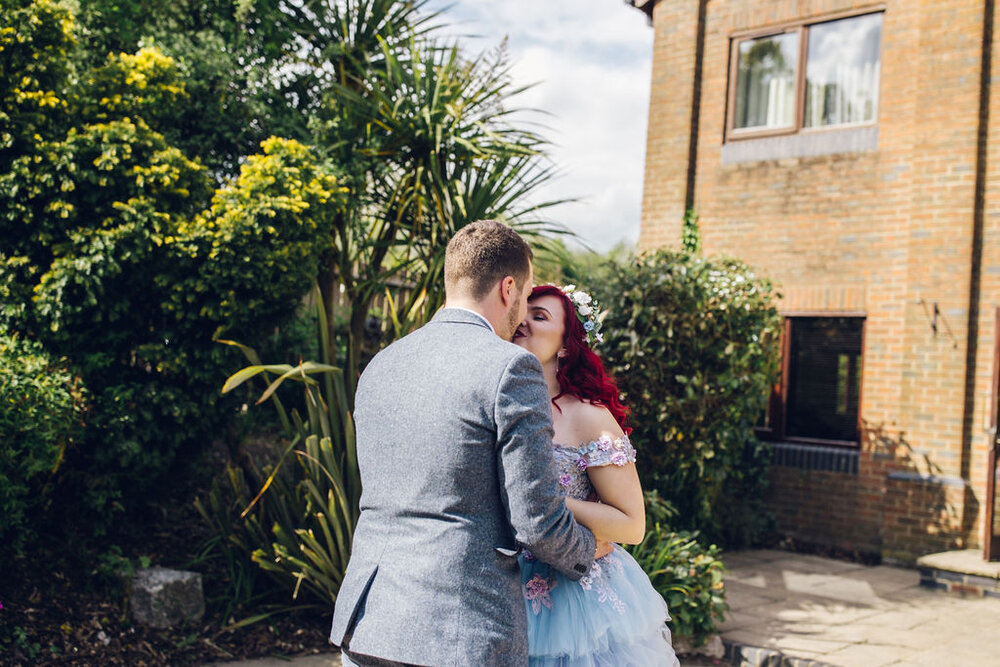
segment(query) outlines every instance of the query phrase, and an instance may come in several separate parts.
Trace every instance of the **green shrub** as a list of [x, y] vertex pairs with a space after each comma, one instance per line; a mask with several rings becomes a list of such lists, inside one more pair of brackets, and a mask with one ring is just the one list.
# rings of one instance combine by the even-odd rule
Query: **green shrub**
[[643, 465], [640, 470], [646, 489], [655, 489], [677, 508], [679, 528], [699, 531], [710, 541], [736, 547], [754, 539], [768, 521], [761, 504], [768, 459], [766, 450], [754, 437], [753, 429], [763, 413], [777, 369], [779, 321], [772, 284], [735, 259], [705, 259], [681, 252], [662, 251], [622, 263], [601, 295], [608, 312], [602, 329], [607, 340], [601, 349], [632, 413], [633, 437], [641, 451]]
[[[231, 604], [225, 615], [255, 595], [254, 587], [261, 570], [287, 595], [287, 605], [329, 607], [335, 600], [349, 560], [354, 529], [358, 520], [361, 487], [352, 417], [348, 409], [348, 393], [344, 371], [330, 364], [333, 351], [318, 286], [315, 290], [317, 343], [322, 363], [262, 365], [255, 350], [231, 341], [221, 341], [240, 348], [252, 364], [229, 377], [222, 392], [230, 392], [258, 375], [270, 383], [258, 402], [271, 398], [288, 437], [282, 453], [260, 467], [252, 460], [243, 461], [241, 467], [229, 466], [225, 481], [216, 484], [204, 502], [195, 502], [198, 510], [216, 535], [209, 545], [222, 554], [229, 570]], [[276, 392], [286, 380], [304, 383], [304, 418], [294, 409], [289, 416]]]
[[719, 558], [720, 548], [714, 545], [705, 548], [698, 542], [698, 532], [669, 532], [655, 527], [648, 531], [644, 541], [633, 548], [633, 555], [649, 576], [654, 588], [666, 599], [671, 617], [669, 624], [674, 635], [691, 638], [695, 646], [701, 646], [709, 636], [717, 633], [716, 621], [721, 622], [729, 608], [724, 596], [724, 564]]
[[[238, 179], [196, 209], [195, 185], [204, 188], [200, 170], [141, 124], [118, 121], [72, 135], [64, 145], [73, 167], [63, 178], [78, 185], [59, 198], [70, 202], [59, 245], [22, 241], [32, 267], [21, 290], [34, 294], [22, 315], [12, 318], [14, 329], [38, 331], [48, 347], [69, 358], [93, 393], [93, 407], [81, 445], [70, 458], [59, 490], [70, 526], [92, 526], [94, 535], [102, 534], [117, 510], [134, 508], [170, 486], [171, 478], [180, 478], [214, 438], [225, 434], [240, 403], [236, 397], [219, 397], [218, 381], [239, 356], [212, 341], [219, 336], [235, 336], [268, 351], [276, 329], [293, 321], [315, 275], [342, 193], [329, 167], [318, 161], [309, 147], [276, 138], [264, 143], [263, 154], [249, 158]], [[14, 171], [0, 186], [0, 199], [21, 197], [20, 181], [37, 180], [46, 173]], [[109, 153], [104, 172], [94, 167], [93, 154]], [[52, 194], [39, 185], [36, 197], [43, 199]], [[106, 188], [98, 188], [94, 179], [106, 179]], [[87, 227], [91, 220], [102, 221], [98, 228]]]
[[698, 534], [688, 532], [672, 533], [667, 526], [677, 518], [678, 512], [670, 503], [660, 498], [656, 491], [645, 492], [647, 524], [646, 535], [641, 543], [627, 548], [650, 578], [651, 583], [667, 602], [671, 618], [669, 624], [674, 635], [690, 638], [696, 647], [703, 644], [706, 639], [717, 632], [716, 621], [721, 622], [729, 608], [724, 599], [724, 566], [719, 557], [720, 549], [716, 546], [704, 547], [698, 541]]
[[237, 179], [214, 192], [208, 170], [173, 146], [142, 117], [159, 124], [185, 92], [174, 62], [153, 48], [134, 55], [116, 54], [74, 88], [65, 82], [59, 99], [76, 112], [69, 130], [26, 147], [0, 176], [0, 234], [6, 241], [0, 257], [0, 321], [13, 331], [31, 332], [51, 350], [68, 359], [93, 393], [93, 407], [81, 445], [69, 460], [59, 492], [71, 526], [93, 525], [100, 535], [118, 508], [132, 508], [168, 486], [171, 472], [181, 473], [230, 422], [239, 402], [218, 396], [218, 378], [235, 363], [236, 355], [212, 342], [219, 335], [237, 336], [263, 349], [274, 330], [292, 319], [314, 278], [343, 194], [331, 169], [303, 144], [274, 138], [263, 143], [263, 154], [248, 157]]
[[74, 443], [81, 431], [85, 394], [80, 382], [66, 370], [64, 362], [51, 359], [38, 344], [7, 333], [0, 333], [0, 550], [20, 551], [31, 541], [33, 531], [27, 519], [33, 509], [41, 507], [46, 500], [46, 485], [62, 460], [66, 449]]
[[227, 437], [240, 402], [236, 397], [219, 397], [219, 378], [237, 363], [238, 355], [212, 341], [221, 335], [241, 339], [269, 354], [275, 332], [293, 319], [315, 278], [345, 198], [331, 166], [305, 145], [273, 137], [263, 143], [261, 154], [240, 158], [241, 173], [220, 186], [198, 156], [181, 149], [199, 144], [182, 119], [192, 102], [185, 77], [189, 71], [155, 45], [128, 52], [84, 56], [72, 3], [16, 1], [0, 5], [0, 101], [0, 327], [28, 335], [68, 363], [91, 391], [92, 404], [80, 445], [69, 452], [56, 485], [51, 521], [89, 536], [102, 534], [115, 520], [116, 511], [136, 508], [170, 488], [216, 437]]

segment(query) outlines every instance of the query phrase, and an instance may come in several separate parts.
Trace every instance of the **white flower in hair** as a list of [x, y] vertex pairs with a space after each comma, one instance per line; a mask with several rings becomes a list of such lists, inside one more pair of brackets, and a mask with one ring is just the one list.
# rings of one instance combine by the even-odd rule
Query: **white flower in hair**
[[585, 334], [581, 340], [588, 345], [603, 342], [603, 335], [599, 333], [602, 324], [599, 314], [599, 305], [589, 294], [581, 290], [577, 290], [577, 285], [568, 285], [560, 288], [575, 307], [577, 319], [583, 324]]

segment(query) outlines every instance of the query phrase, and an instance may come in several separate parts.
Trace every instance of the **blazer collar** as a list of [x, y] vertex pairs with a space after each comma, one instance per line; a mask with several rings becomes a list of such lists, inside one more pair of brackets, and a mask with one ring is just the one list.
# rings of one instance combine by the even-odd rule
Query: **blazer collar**
[[443, 308], [438, 311], [431, 320], [435, 322], [449, 322], [471, 324], [481, 326], [488, 329], [493, 333], [493, 328], [486, 318], [480, 314], [464, 308], [453, 308]]

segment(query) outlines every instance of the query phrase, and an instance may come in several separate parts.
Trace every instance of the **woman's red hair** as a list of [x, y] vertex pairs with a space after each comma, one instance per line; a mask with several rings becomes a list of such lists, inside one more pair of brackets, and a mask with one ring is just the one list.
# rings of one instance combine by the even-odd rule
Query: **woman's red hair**
[[560, 299], [564, 309], [564, 325], [563, 346], [566, 352], [559, 362], [557, 371], [560, 393], [552, 399], [553, 403], [562, 395], [571, 395], [595, 405], [607, 408], [627, 435], [632, 431], [627, 424], [628, 409], [620, 402], [618, 388], [613, 378], [605, 371], [601, 359], [588, 347], [584, 326], [577, 316], [576, 306], [559, 287], [552, 285], [534, 286], [528, 301], [544, 296], [553, 296]]

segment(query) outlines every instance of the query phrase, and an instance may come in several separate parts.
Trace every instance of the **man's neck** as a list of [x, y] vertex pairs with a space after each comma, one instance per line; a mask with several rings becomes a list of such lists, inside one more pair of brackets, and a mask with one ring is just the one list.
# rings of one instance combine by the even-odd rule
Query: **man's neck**
[[474, 312], [483, 317], [490, 325], [495, 333], [498, 331], [498, 322], [492, 317], [486, 308], [480, 303], [476, 301], [468, 299], [448, 299], [443, 307], [446, 308], [458, 308]]

